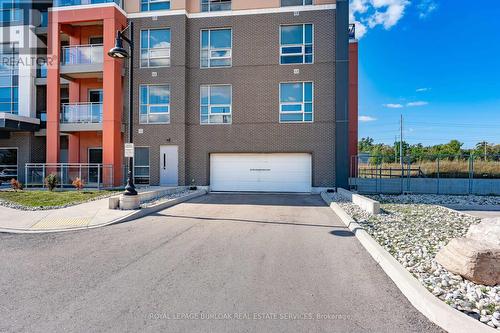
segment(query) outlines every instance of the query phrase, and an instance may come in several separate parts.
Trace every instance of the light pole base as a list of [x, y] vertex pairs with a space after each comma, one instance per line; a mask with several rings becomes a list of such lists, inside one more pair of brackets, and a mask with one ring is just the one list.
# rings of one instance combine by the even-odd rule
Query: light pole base
[[123, 193], [120, 197], [120, 201], [119, 206], [121, 210], [135, 210], [140, 208], [140, 196], [138, 195], [123, 195]]

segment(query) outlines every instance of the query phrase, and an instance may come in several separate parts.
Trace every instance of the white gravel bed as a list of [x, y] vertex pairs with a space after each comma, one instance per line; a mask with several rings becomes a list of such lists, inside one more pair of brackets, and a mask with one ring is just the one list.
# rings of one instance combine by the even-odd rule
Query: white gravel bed
[[[476, 284], [446, 270], [435, 261], [435, 254], [453, 238], [464, 236], [471, 224], [479, 223], [480, 219], [452, 211], [432, 204], [445, 202], [461, 204], [465, 199], [470, 204], [469, 197], [421, 195], [399, 196], [387, 196], [379, 195], [371, 197], [377, 200], [382, 200], [382, 214], [376, 215], [369, 214], [352, 203], [347, 201], [338, 194], [334, 194], [333, 199], [350, 215], [382, 246], [389, 252], [431, 292], [449, 305], [490, 326], [500, 330], [500, 285], [492, 287]], [[495, 197], [474, 197], [475, 204], [482, 202], [490, 204], [499, 198]]]
[[146, 208], [151, 207], [164, 202], [170, 200], [177, 198], [182, 197], [191, 193], [195, 192], [196, 191], [187, 190], [183, 190], [185, 191], [182, 191], [170, 194], [156, 198], [152, 199], [152, 200], [141, 203], [141, 208]]
[[434, 194], [422, 195], [413, 194], [405, 195], [386, 195], [380, 194], [371, 196], [373, 199], [383, 203], [396, 203], [407, 204], [411, 203], [420, 204], [454, 205], [465, 205], [463, 206], [472, 205], [500, 205], [500, 196], [488, 196], [466, 195], [432, 195]]

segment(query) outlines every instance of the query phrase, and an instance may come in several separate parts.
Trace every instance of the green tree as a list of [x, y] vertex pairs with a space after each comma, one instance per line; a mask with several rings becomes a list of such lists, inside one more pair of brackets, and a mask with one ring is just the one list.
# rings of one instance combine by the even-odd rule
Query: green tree
[[371, 153], [374, 147], [374, 142], [373, 138], [367, 137], [361, 139], [358, 144], [358, 152], [369, 153]]

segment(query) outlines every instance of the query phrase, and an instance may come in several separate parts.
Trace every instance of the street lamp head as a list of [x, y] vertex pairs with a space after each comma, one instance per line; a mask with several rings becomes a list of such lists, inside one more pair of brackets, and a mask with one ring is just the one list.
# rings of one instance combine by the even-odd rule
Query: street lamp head
[[129, 57], [129, 53], [123, 47], [123, 40], [120, 31], [118, 31], [117, 34], [116, 38], [115, 45], [113, 48], [108, 51], [108, 55], [113, 58], [121, 58], [119, 59], [127, 58]]

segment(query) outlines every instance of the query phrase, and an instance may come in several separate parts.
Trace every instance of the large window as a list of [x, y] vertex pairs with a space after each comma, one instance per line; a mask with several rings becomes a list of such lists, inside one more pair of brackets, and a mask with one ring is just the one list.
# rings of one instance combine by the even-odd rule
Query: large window
[[170, 123], [170, 85], [140, 85], [140, 118], [139, 120], [141, 124], [153, 124], [164, 123], [162, 124]]
[[313, 62], [313, 24], [300, 24], [298, 25], [284, 25], [280, 27], [280, 60], [281, 64], [302, 64], [304, 63], [309, 64]]
[[17, 160], [17, 155], [18, 151], [17, 148], [0, 148], [0, 181], [8, 181], [13, 178], [17, 178], [18, 167], [17, 166], [18, 161]]
[[210, 29], [210, 30], [201, 30], [201, 68], [230, 67], [232, 64], [232, 29]]
[[232, 121], [232, 89], [231, 85], [201, 85], [200, 100], [200, 120], [201, 124], [230, 124]]
[[166, 10], [170, 9], [170, 0], [141, 0], [141, 11], [151, 11], [162, 10]]
[[292, 82], [290, 83], [280, 83], [280, 122], [313, 122], [313, 82]]
[[0, 112], [12, 113], [13, 114], [18, 114], [18, 53], [14, 48], [7, 44], [0, 45]]
[[23, 18], [23, 10], [21, 7], [21, 2], [18, 0], [0, 0], [0, 23], [17, 22], [22, 22]]
[[167, 28], [165, 29], [157, 29], [141, 30], [141, 67], [166, 67], [170, 66], [171, 38], [171, 30]]
[[135, 147], [134, 162], [134, 182], [137, 184], [150, 184], [150, 164], [149, 147]]
[[312, 5], [313, 1], [314, 0], [281, 0], [281, 5], [282, 7], [287, 6], [297, 6], [308, 5]]
[[201, 12], [220, 11], [224, 11], [231, 10], [231, 0], [201, 0]]

